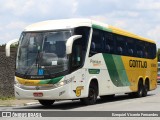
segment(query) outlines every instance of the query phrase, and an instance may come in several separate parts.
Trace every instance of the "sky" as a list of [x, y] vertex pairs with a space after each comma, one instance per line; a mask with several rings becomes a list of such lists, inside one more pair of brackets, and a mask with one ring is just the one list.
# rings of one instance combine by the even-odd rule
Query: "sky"
[[0, 45], [4, 44], [13, 39], [18, 38], [25, 27], [33, 23], [48, 20], [74, 18], [87, 18], [99, 21], [131, 32], [136, 34], [153, 40], [157, 43], [157, 47], [160, 48], [160, 0], [0, 0]]

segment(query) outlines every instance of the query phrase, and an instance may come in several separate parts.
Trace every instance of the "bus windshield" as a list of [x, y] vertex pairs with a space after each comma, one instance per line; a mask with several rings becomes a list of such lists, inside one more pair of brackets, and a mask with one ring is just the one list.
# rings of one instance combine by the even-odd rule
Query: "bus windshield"
[[68, 61], [66, 53], [66, 46], [65, 44], [68, 38], [71, 37], [72, 33], [70, 30], [65, 30], [67, 31], [62, 31], [42, 32], [23, 32], [20, 38], [18, 51], [16, 63], [16, 73], [23, 75], [29, 76], [40, 75], [44, 76], [45, 75], [49, 75], [63, 72], [67, 70], [68, 68]]

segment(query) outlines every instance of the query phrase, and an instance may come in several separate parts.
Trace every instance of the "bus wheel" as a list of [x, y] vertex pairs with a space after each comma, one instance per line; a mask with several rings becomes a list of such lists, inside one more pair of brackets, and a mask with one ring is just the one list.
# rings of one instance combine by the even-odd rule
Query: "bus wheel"
[[138, 86], [138, 91], [134, 93], [133, 93], [135, 97], [139, 97], [137, 98], [142, 97], [143, 93], [143, 87], [144, 89], [143, 82], [144, 81], [139, 81]]
[[56, 101], [54, 100], [38, 100], [41, 105], [46, 106], [50, 106]]
[[87, 98], [82, 98], [80, 99], [83, 104], [87, 105], [91, 105], [95, 104], [97, 99], [98, 93], [98, 89], [96, 85], [92, 83], [89, 88], [89, 93]]
[[145, 84], [143, 87], [143, 89], [142, 96], [145, 97], [147, 96], [147, 93], [149, 89], [148, 90], [149, 86], [149, 85], [146, 81]]

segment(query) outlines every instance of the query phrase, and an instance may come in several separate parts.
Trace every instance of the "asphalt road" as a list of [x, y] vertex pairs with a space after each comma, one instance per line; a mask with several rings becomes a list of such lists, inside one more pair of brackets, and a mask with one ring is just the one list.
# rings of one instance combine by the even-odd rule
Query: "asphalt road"
[[[110, 100], [106, 100], [104, 101], [99, 98], [97, 101], [97, 103], [95, 105], [87, 106], [81, 104], [78, 100], [76, 101], [66, 101], [56, 102], [50, 107], [46, 107], [39, 105], [41, 104], [37, 104], [26, 106], [20, 107], [22, 106], [12, 107], [0, 107], [0, 111], [56, 111], [61, 111], [65, 112], [71, 111], [97, 111], [97, 115], [98, 113], [98, 111], [137, 111], [160, 111], [160, 85], [158, 85], [157, 89], [149, 92], [147, 97], [137, 98], [131, 98], [127, 95], [121, 94], [123, 95], [116, 95], [116, 97]], [[99, 119], [106, 119], [119, 120], [122, 118], [116, 117], [108, 117], [102, 118], [102, 117]], [[155, 119], [160, 120], [160, 118], [153, 117], [147, 118], [149, 117], [143, 119], [147, 120], [151, 120]], [[71, 118], [68, 117], [66, 118], [63, 117], [58, 119], [66, 120]], [[3, 118], [0, 120], [6, 120], [13, 119], [13, 118]], [[94, 119], [98, 119], [94, 117], [95, 118], [88, 117], [87, 120]], [[32, 120], [37, 120], [35, 119], [42, 120], [39, 118], [32, 118]], [[138, 120], [142, 119], [143, 118], [137, 117], [136, 119]], [[133, 119], [132, 118], [125, 118], [126, 120], [128, 119]], [[15, 120], [20, 119], [18, 118], [14, 118]], [[76, 118], [74, 116], [73, 120], [74, 119]], [[82, 118], [77, 118], [76, 119], [80, 119]], [[96, 115], [96, 112], [95, 113], [94, 115]], [[50, 119], [49, 117], [48, 119]]]

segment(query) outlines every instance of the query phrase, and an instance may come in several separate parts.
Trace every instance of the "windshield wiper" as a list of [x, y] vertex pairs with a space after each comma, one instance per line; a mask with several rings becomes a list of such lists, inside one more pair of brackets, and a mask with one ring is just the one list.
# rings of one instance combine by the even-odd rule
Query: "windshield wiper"
[[38, 45], [38, 48], [36, 60], [37, 70], [38, 68], [37, 73], [37, 75], [39, 75], [39, 71], [40, 65], [39, 66], [40, 53], [40, 47]]
[[[39, 50], [39, 46], [38, 49], [36, 57], [35, 62], [33, 62], [33, 64], [29, 67], [28, 68], [25, 73], [24, 75], [27, 79], [27, 74], [32, 71], [33, 66], [37, 66], [39, 71], [39, 66], [38, 62], [39, 60], [38, 59], [40, 58], [39, 54], [40, 54]], [[38, 71], [37, 74], [38, 76]], [[35, 63], [35, 64], [34, 65], [34, 63]]]
[[27, 75], [30, 71], [31, 73], [32, 68], [34, 65], [34, 63], [32, 66], [28, 67], [24, 75], [25, 78], [27, 78]]

